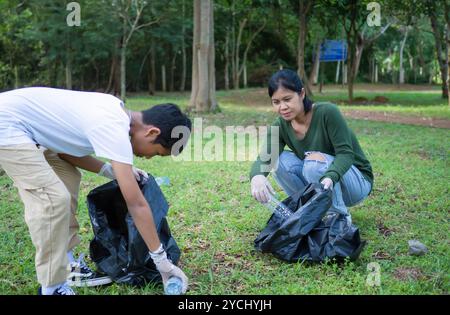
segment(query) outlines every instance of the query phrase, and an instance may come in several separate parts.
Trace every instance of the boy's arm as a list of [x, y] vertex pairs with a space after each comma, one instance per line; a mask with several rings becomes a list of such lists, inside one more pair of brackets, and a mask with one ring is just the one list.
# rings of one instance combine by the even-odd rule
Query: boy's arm
[[140, 189], [133, 173], [131, 165], [114, 161], [111, 162], [114, 172], [121, 191], [129, 211], [138, 230], [143, 239], [150, 251], [155, 252], [161, 245], [156, 229], [151, 210]]
[[102, 166], [106, 163], [91, 156], [89, 156], [77, 157], [61, 153], [57, 155], [62, 159], [77, 167], [91, 172], [98, 173], [102, 167]]

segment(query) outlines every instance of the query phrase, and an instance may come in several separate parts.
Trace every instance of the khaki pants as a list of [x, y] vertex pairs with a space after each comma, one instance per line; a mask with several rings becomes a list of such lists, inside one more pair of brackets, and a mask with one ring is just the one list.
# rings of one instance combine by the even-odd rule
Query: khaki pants
[[48, 150], [39, 149], [35, 144], [22, 144], [13, 146], [0, 146], [0, 165], [14, 182], [25, 207], [25, 220], [30, 232], [32, 242], [36, 249], [35, 262], [38, 281], [42, 286], [51, 286], [65, 281], [69, 272], [68, 265], [67, 252], [81, 242], [78, 236], [79, 226], [75, 216], [78, 203], [78, 196], [81, 174], [76, 167], [59, 158], [57, 154]]

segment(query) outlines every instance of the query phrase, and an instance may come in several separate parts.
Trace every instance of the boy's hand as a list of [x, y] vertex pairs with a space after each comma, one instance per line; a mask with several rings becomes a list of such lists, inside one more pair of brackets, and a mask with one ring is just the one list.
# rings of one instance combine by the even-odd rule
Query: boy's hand
[[[109, 162], [106, 162], [102, 167], [99, 172], [98, 175], [106, 177], [112, 180], [116, 179], [112, 166]], [[143, 170], [136, 168], [133, 165], [132, 170], [132, 171], [137, 181], [138, 180], [139, 182], [141, 174], [145, 178], [143, 179], [148, 179], [148, 173]]]
[[168, 280], [172, 276], [180, 278], [182, 282], [182, 293], [185, 294], [187, 290], [188, 286], [188, 279], [182, 270], [173, 264], [167, 257], [165, 250], [161, 246], [161, 251], [158, 253], [154, 253], [150, 252], [151, 257], [157, 269], [160, 273], [163, 281], [164, 289]]

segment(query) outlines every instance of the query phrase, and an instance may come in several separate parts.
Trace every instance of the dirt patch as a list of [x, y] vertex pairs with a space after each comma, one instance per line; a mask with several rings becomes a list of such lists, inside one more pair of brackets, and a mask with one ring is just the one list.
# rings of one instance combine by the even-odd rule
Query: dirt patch
[[381, 260], [390, 260], [392, 259], [391, 255], [386, 252], [379, 250], [381, 251], [377, 251], [374, 253], [372, 255], [373, 258]]
[[379, 96], [376, 96], [371, 100], [365, 97], [355, 97], [351, 102], [348, 100], [340, 100], [336, 101], [337, 104], [344, 105], [368, 105], [373, 106], [380, 105], [384, 105], [390, 101], [387, 97], [381, 96], [377, 95]]
[[391, 235], [393, 232], [393, 230], [387, 227], [381, 222], [380, 221], [377, 225], [378, 232], [382, 235], [386, 237]]
[[420, 280], [425, 278], [425, 277], [421, 270], [418, 268], [399, 267], [395, 269], [394, 273], [394, 277], [399, 280], [405, 281], [406, 280]]
[[386, 122], [404, 124], [416, 125], [434, 127], [439, 128], [450, 129], [450, 120], [446, 119], [438, 118], [424, 117], [408, 116], [401, 114], [392, 113], [388, 113], [383, 111], [376, 111], [354, 110], [341, 109], [344, 115], [345, 116], [354, 119], [360, 119], [365, 120]]
[[386, 97], [382, 96], [376, 96], [373, 100], [374, 102], [381, 103], [388, 103], [389, 101], [390, 100]]

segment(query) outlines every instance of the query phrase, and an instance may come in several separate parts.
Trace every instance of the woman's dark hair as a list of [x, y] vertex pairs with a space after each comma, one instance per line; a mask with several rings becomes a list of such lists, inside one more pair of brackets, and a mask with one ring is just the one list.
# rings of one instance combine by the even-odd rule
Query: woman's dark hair
[[[270, 97], [281, 87], [298, 93], [299, 95], [303, 89], [303, 85], [299, 77], [296, 72], [288, 69], [280, 70], [273, 74], [269, 81], [268, 86], [268, 93]], [[305, 114], [311, 110], [313, 102], [305, 95], [303, 102]]]
[[[172, 149], [172, 147], [181, 137], [176, 138], [172, 137], [172, 130], [178, 126], [185, 126], [191, 131], [192, 126], [191, 121], [180, 109], [177, 105], [169, 103], [166, 104], [162, 104], [156, 105], [146, 110], [142, 111], [142, 117], [144, 124], [152, 125], [160, 129], [161, 133], [154, 141], [155, 144], [159, 144], [168, 149]], [[181, 152], [185, 145], [183, 145], [178, 152]]]

